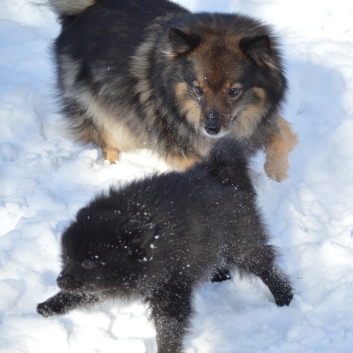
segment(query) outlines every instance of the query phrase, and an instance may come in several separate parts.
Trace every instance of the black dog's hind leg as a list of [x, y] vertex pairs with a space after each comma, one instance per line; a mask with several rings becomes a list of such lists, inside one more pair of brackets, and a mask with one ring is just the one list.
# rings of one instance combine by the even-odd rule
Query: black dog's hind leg
[[293, 297], [293, 294], [290, 282], [286, 276], [276, 264], [276, 249], [270, 245], [265, 245], [260, 242], [254, 245], [254, 244], [249, 243], [249, 247], [247, 250], [247, 256], [243, 258], [240, 262], [236, 264], [240, 269], [249, 274], [253, 274], [259, 276], [263, 282], [267, 285], [274, 297], [276, 304], [279, 306], [289, 305]]
[[211, 280], [211, 282], [220, 282], [224, 281], [229, 280], [232, 278], [230, 272], [227, 268], [216, 268], [216, 269]]
[[267, 285], [274, 297], [276, 304], [279, 306], [289, 305], [293, 297], [293, 293], [292, 288], [288, 279], [287, 278], [278, 267], [275, 266], [271, 268], [260, 273], [259, 276], [263, 282]]
[[157, 336], [157, 344], [158, 348], [157, 353], [182, 353], [183, 337], [189, 331], [187, 330], [192, 310], [192, 286], [185, 281], [173, 281], [171, 280], [155, 289], [150, 297], [145, 300], [150, 304], [151, 314], [155, 324]]
[[99, 297], [93, 294], [75, 294], [63, 292], [60, 292], [43, 303], [38, 304], [37, 308], [37, 312], [42, 315], [46, 317], [54, 315], [61, 315], [66, 313], [71, 310], [76, 308], [93, 304], [99, 301]]

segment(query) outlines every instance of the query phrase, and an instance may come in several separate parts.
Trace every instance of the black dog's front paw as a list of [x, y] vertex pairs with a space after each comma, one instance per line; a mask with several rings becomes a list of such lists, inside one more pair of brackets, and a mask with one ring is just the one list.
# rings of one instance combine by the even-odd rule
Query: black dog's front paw
[[37, 309], [38, 314], [42, 315], [46, 317], [56, 315], [61, 315], [65, 314], [76, 306], [85, 297], [82, 295], [78, 295], [67, 293], [59, 292], [59, 293], [50, 298], [43, 303], [38, 304]]
[[37, 312], [41, 315], [45, 317], [56, 315], [61, 315], [65, 314], [73, 309], [81, 307], [87, 307], [99, 302], [100, 298], [95, 294], [83, 293], [76, 294], [70, 293], [60, 292], [54, 296], [50, 298], [46, 301], [37, 305]]
[[45, 317], [47, 317], [55, 315], [61, 315], [67, 312], [66, 305], [63, 300], [61, 300], [59, 296], [54, 296], [46, 301], [37, 305], [37, 312], [41, 315]]

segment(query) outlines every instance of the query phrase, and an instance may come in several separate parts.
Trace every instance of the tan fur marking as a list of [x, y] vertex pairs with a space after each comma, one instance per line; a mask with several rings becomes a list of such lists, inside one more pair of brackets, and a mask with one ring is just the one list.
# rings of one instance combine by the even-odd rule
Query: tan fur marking
[[266, 173], [270, 178], [279, 182], [287, 178], [287, 172], [289, 168], [288, 156], [289, 152], [293, 150], [298, 143], [297, 135], [293, 132], [291, 128], [289, 123], [283, 118], [279, 116], [278, 128], [279, 126], [279, 133], [274, 133], [272, 139], [266, 147], [266, 160], [264, 168]]
[[108, 135], [108, 130], [110, 138], [104, 138], [104, 141], [113, 140], [114, 142], [109, 142], [107, 146], [114, 145], [119, 151], [128, 151], [133, 150], [137, 148], [141, 148], [142, 143], [139, 143], [137, 136], [132, 136], [132, 135], [129, 129], [125, 127], [123, 123], [116, 117], [116, 113], [111, 113], [108, 109], [98, 102], [94, 96], [87, 92], [85, 92], [77, 97], [82, 104], [88, 108], [87, 110], [92, 118], [94, 123], [97, 127], [99, 131], [105, 131]]
[[119, 152], [118, 150], [114, 150], [102, 149], [103, 157], [106, 160], [110, 160], [108, 161], [112, 164], [115, 164], [116, 161], [119, 160]]
[[[82, 131], [79, 127], [84, 125], [82, 119], [89, 119], [84, 116], [78, 121], [69, 125], [69, 133], [74, 135], [75, 139], [81, 142], [86, 143], [93, 142], [102, 148], [102, 152], [105, 159], [108, 159], [112, 163], [119, 158], [119, 151], [127, 151], [149, 146], [144, 146], [142, 142], [135, 136], [133, 136], [129, 129], [118, 119], [116, 115], [119, 111], [116, 106], [114, 113], [94, 95], [84, 87], [78, 87], [74, 85], [76, 76], [80, 66], [79, 62], [73, 60], [65, 55], [60, 56], [62, 66], [65, 68], [63, 78], [63, 84], [66, 88], [65, 93], [65, 97], [73, 98], [85, 107], [86, 107], [88, 115], [92, 120], [94, 128], [87, 129], [87, 131]], [[125, 114], [122, 108], [119, 114]]]
[[266, 109], [265, 104], [266, 96], [265, 92], [262, 88], [254, 87], [253, 90], [257, 97], [262, 100], [256, 104], [249, 104], [249, 106], [242, 111], [240, 113], [236, 120], [232, 130], [236, 136], [241, 137], [247, 137], [251, 135], [258, 124], [261, 120], [262, 116], [266, 113]]
[[120, 152], [115, 140], [114, 139], [109, 132], [105, 131], [104, 131], [101, 137], [103, 148], [102, 146], [102, 151], [104, 158], [105, 159], [109, 160], [112, 164], [119, 159], [119, 152]]
[[176, 91], [176, 97], [178, 101], [178, 103], [179, 111], [181, 115], [185, 115], [188, 121], [196, 127], [199, 127], [200, 121], [201, 111], [199, 105], [193, 100], [188, 97], [186, 93], [187, 93], [187, 83], [183, 82], [181, 82], [176, 85], [175, 93]]
[[186, 116], [188, 121], [193, 124], [197, 127], [199, 126], [201, 112], [200, 108], [195, 101], [194, 101], [190, 99], [189, 100], [185, 100], [183, 104], [183, 108], [187, 111]]
[[185, 95], [187, 91], [187, 83], [185, 82], [179, 82], [176, 86], [175, 90], [176, 96], [176, 97], [180, 99], [184, 98]]
[[165, 159], [165, 161], [166, 163], [173, 166], [178, 169], [182, 171], [187, 169], [192, 166], [197, 162], [200, 161], [200, 158], [194, 157], [187, 157], [189, 158], [182, 156], [170, 156]]
[[109, 131], [120, 151], [123, 152], [132, 151], [141, 148], [150, 148], [148, 139], [142, 136], [132, 132], [120, 122], [115, 119], [112, 121], [107, 121], [106, 127], [109, 128]]

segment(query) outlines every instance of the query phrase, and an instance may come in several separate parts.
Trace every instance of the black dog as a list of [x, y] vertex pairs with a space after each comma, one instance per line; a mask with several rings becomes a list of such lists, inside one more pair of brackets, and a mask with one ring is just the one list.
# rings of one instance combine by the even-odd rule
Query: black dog
[[293, 296], [289, 281], [276, 265], [276, 250], [268, 243], [269, 235], [256, 205], [256, 194], [250, 178], [247, 164], [239, 144], [233, 139], [219, 140], [207, 158], [184, 173], [177, 172], [151, 177], [134, 182], [119, 190], [111, 189], [108, 194], [99, 196], [77, 214], [76, 221], [71, 224], [62, 236], [62, 251], [63, 269], [57, 280], [60, 291], [57, 295], [38, 305], [37, 311], [44, 316], [63, 314], [72, 309], [99, 301], [107, 297], [128, 298], [141, 298], [149, 304], [157, 332], [158, 352], [182, 352], [182, 339], [187, 331], [192, 311], [192, 296], [198, 285], [211, 279], [218, 269], [238, 269], [240, 273], [259, 276], [273, 294], [276, 304], [280, 306], [289, 304]]

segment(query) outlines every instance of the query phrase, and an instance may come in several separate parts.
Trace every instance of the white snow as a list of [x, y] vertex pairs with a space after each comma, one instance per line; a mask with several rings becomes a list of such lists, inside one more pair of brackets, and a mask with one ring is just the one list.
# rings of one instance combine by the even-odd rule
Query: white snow
[[[259, 201], [273, 235], [273, 242], [282, 252], [282, 267], [290, 275], [295, 291], [295, 298], [289, 307], [277, 308], [268, 290], [260, 281], [236, 278], [219, 284], [207, 284], [195, 297], [197, 313], [193, 320], [193, 329], [185, 343], [186, 353], [231, 352], [306, 353], [353, 352], [353, 2], [349, 0], [267, 0], [202, 0], [181, 0], [181, 4], [195, 11], [241, 12], [261, 19], [273, 25], [280, 35], [285, 55], [290, 88], [284, 115], [299, 135], [300, 143], [290, 156], [290, 178], [280, 184], [267, 179], [262, 170], [263, 155], [257, 158]], [[148, 320], [145, 307], [139, 303], [108, 302], [89, 311], [75, 311], [62, 317], [42, 318], [35, 311], [36, 305], [57, 292], [56, 277], [60, 270], [59, 243], [61, 233], [77, 210], [90, 200], [95, 193], [113, 183], [128, 181], [146, 174], [167, 168], [147, 151], [122, 155], [121, 161], [114, 165], [102, 162], [97, 149], [80, 147], [62, 135], [53, 95], [54, 68], [50, 60], [50, 44], [60, 31], [54, 16], [46, 9], [25, 0], [1, 0], [0, 7], [0, 353], [112, 352], [155, 353], [154, 328]]]

